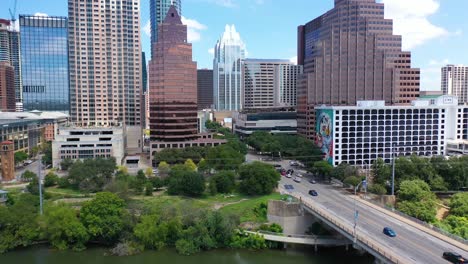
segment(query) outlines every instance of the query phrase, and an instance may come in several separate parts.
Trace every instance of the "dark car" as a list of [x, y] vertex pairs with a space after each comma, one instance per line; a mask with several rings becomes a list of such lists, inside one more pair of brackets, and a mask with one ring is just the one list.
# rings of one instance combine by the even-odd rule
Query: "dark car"
[[309, 192], [309, 195], [314, 196], [318, 196], [318, 195], [317, 191], [313, 190], [309, 190], [308, 194]]
[[443, 254], [443, 258], [453, 263], [462, 264], [468, 263], [468, 260], [464, 258], [459, 254], [454, 252], [444, 252]]
[[396, 237], [396, 232], [392, 229], [389, 227], [384, 227], [383, 232], [386, 235], [390, 237]]

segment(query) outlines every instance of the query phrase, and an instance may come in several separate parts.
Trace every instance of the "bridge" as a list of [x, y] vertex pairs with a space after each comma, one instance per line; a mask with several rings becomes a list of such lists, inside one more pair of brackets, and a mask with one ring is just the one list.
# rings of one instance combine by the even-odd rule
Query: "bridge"
[[282, 235], [277, 233], [261, 231], [258, 232], [246, 231], [244, 232], [251, 234], [255, 234], [263, 236], [265, 240], [290, 244], [301, 244], [305, 245], [326, 246], [330, 246], [349, 245], [350, 243], [349, 241], [342, 239], [330, 236], [319, 236], [297, 235]]
[[[384, 209], [343, 192], [339, 189], [330, 185], [320, 184], [311, 184], [304, 179], [302, 183], [297, 183], [290, 179], [282, 177], [280, 184], [280, 188], [285, 185], [294, 186], [291, 190], [281, 190], [301, 201], [303, 208], [318, 219], [332, 228], [346, 238], [353, 242], [355, 247], [366, 251], [373, 255], [380, 263], [449, 263], [441, 257], [444, 251], [450, 251], [457, 252], [464, 256], [468, 256], [468, 246], [462, 243], [439, 234], [435, 234], [416, 223], [388, 212]], [[387, 226], [396, 231], [397, 236], [393, 238], [383, 235], [382, 229]], [[319, 195], [314, 197], [307, 194], [310, 189], [316, 190]]]

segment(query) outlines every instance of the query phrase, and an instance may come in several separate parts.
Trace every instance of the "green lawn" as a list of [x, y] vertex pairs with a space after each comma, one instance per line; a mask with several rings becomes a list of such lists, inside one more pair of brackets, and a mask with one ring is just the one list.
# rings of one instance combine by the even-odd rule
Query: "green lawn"
[[239, 215], [241, 223], [244, 222], [250, 222], [263, 223], [267, 221], [266, 216], [255, 212], [255, 208], [259, 207], [260, 203], [268, 203], [269, 200], [277, 200], [286, 199], [287, 195], [280, 195], [279, 193], [275, 193], [270, 195], [264, 196], [255, 197], [251, 197], [247, 200], [234, 204], [228, 205], [220, 209], [221, 212], [225, 213]]

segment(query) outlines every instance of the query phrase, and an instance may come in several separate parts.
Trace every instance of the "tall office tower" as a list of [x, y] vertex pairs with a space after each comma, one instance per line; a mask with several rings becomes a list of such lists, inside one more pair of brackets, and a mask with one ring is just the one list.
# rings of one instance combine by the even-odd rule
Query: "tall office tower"
[[[179, 15], [182, 16], [182, 11], [181, 0], [150, 0], [150, 14], [151, 36], [151, 43], [156, 43], [158, 39], [158, 25], [163, 22], [170, 7], [174, 5]], [[154, 60], [154, 54], [152, 50], [151, 57]]]
[[443, 94], [454, 95], [458, 97], [460, 104], [468, 104], [468, 66], [458, 65], [447, 65], [441, 69], [441, 86]]
[[209, 69], [200, 69], [198, 70], [197, 71], [197, 83], [198, 97], [198, 101], [197, 105], [199, 110], [212, 108], [213, 102], [213, 70]]
[[147, 99], [148, 89], [148, 81], [147, 71], [146, 56], [145, 52], [142, 52], [142, 60], [141, 58], [142, 66], [142, 83], [143, 89], [142, 87], [141, 103], [141, 107], [142, 127], [145, 128], [149, 125], [148, 124], [147, 107], [146, 107], [148, 103]]
[[281, 107], [296, 107], [296, 90], [297, 78], [302, 72], [302, 66], [294, 64], [288, 60], [266, 59], [246, 59], [244, 62], [243, 71], [244, 91], [242, 100], [244, 109], [272, 108]]
[[71, 121], [83, 126], [100, 125], [125, 125], [126, 147], [128, 153], [138, 152], [142, 146], [141, 113], [142, 75], [140, 28], [140, 9], [139, 0], [118, 0], [108, 1], [88, 0], [84, 2], [80, 0], [68, 0], [69, 20], [68, 28], [69, 44], [70, 98], [70, 111]]
[[314, 136], [315, 118], [315, 106], [323, 104], [342, 105], [355, 105], [358, 100], [383, 100], [388, 104], [407, 104], [418, 97], [420, 84], [420, 69], [411, 68], [411, 53], [402, 51], [401, 36], [393, 35], [393, 21], [384, 17], [384, 3], [378, 3], [374, 0], [334, 0], [335, 7], [321, 16], [304, 25], [298, 27], [298, 64], [304, 65], [304, 74], [300, 77], [298, 85], [298, 132], [310, 138]]
[[15, 92], [15, 100], [18, 104], [22, 105], [22, 77], [21, 64], [20, 41], [20, 33], [15, 29], [13, 24], [8, 20], [0, 19], [0, 61], [4, 61], [9, 62], [14, 69], [15, 74], [14, 78]]
[[0, 61], [0, 111], [9, 112], [15, 112], [16, 105], [15, 100], [15, 84], [14, 86], [15, 77], [14, 68], [8, 63], [10, 62]]
[[215, 46], [214, 50], [213, 81], [214, 81], [213, 88], [215, 109], [222, 111], [238, 111], [242, 109], [241, 101], [243, 85], [242, 76], [242, 66], [246, 51], [245, 45], [241, 39], [240, 35], [235, 29], [234, 25], [226, 25], [224, 33]]
[[153, 54], [158, 55], [149, 62], [150, 89], [150, 138], [152, 142], [152, 149], [157, 148], [162, 144], [169, 143], [168, 148], [177, 142], [181, 142], [193, 140], [197, 139], [197, 63], [192, 61], [192, 45], [187, 42], [187, 26], [183, 25], [180, 17], [175, 6], [171, 6], [164, 21], [158, 25], [158, 41], [152, 45]]
[[21, 36], [21, 52], [22, 56], [21, 61], [23, 88], [23, 101], [24, 109], [28, 111], [35, 110], [69, 112], [70, 105], [69, 96], [68, 61], [68, 50], [67, 37], [68, 19], [65, 17], [19, 15], [19, 19]]

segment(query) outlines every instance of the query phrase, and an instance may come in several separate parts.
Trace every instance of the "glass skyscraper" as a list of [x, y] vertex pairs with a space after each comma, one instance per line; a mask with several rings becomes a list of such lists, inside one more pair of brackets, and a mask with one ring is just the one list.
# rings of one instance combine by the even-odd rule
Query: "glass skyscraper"
[[[150, 10], [151, 32], [151, 42], [156, 43], [158, 39], [158, 24], [163, 22], [170, 7], [174, 5], [179, 15], [182, 16], [181, 0], [150, 0]], [[154, 58], [154, 54], [151, 54], [152, 58]]]
[[213, 81], [214, 99], [215, 109], [222, 111], [238, 111], [242, 109], [242, 105], [241, 102], [243, 85], [242, 76], [242, 65], [245, 58], [245, 45], [241, 39], [233, 24], [232, 26], [226, 25], [224, 34], [216, 44], [214, 50]]
[[69, 112], [69, 90], [68, 67], [68, 56], [67, 33], [68, 20], [66, 17], [38, 16], [20, 15], [21, 47], [21, 52], [22, 56], [21, 60], [23, 89], [23, 104], [25, 110], [58, 111], [65, 112]]

